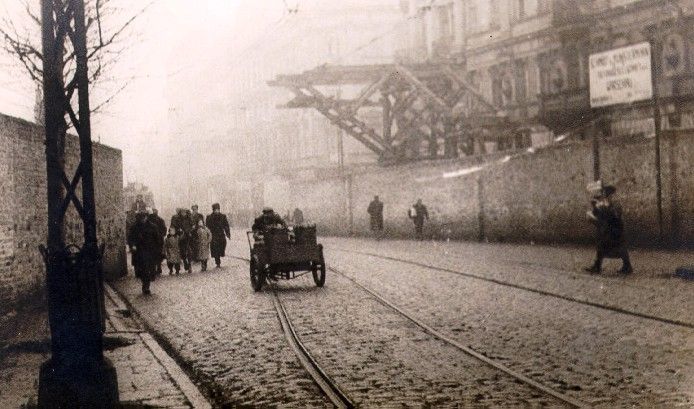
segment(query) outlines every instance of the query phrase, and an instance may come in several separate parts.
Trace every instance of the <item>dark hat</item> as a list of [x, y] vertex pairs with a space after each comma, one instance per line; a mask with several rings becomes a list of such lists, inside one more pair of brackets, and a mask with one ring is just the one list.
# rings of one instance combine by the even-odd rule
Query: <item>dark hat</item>
[[262, 212], [265, 213], [272, 213], [273, 211], [274, 210], [270, 207], [266, 207], [268, 206], [264, 207], [263, 206]]
[[603, 193], [605, 196], [609, 196], [615, 193], [616, 192], [616, 188], [615, 187], [611, 185], [608, 185], [603, 187]]
[[220, 205], [219, 203], [215, 203], [213, 204], [212, 205], [212, 210], [216, 210], [215, 209], [219, 210], [220, 209]]

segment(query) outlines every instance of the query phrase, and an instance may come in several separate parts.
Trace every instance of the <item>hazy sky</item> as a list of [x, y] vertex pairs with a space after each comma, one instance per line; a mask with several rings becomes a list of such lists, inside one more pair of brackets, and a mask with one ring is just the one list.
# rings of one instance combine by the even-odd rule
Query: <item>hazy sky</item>
[[[169, 139], [179, 137], [169, 126], [172, 113], [194, 124], [200, 111], [194, 109], [206, 101], [222, 101], [233, 79], [228, 76], [233, 70], [273, 29], [282, 18], [287, 18], [288, 10], [298, 7], [300, 13], [312, 13], [316, 9], [392, 3], [398, 0], [155, 0], [132, 28], [132, 35], [126, 39], [132, 44], [109, 74], [115, 79], [92, 86], [90, 98], [93, 106], [114, 94], [123, 83], [129, 83], [103, 111], [92, 116], [92, 133], [94, 140], [123, 150], [124, 181], [141, 181], [152, 187], [155, 192], [161, 191], [162, 174], [165, 170], [161, 163], [171, 157], [171, 151], [182, 150], [180, 146], [168, 148]], [[35, 87], [15, 61], [0, 50], [0, 112], [32, 120], [35, 97]], [[22, 7], [23, 0], [0, 0], [0, 15], [8, 16], [19, 25], [32, 26]], [[128, 17], [147, 4], [149, 0], [111, 0], [110, 4], [119, 8], [121, 18]], [[181, 99], [191, 102], [183, 107], [191, 112], [179, 112]], [[38, 12], [40, 0], [29, 0]], [[37, 26], [35, 34], [40, 35]]]
[[[202, 93], [207, 89], [214, 89], [215, 79], [198, 75], [222, 67], [229, 54], [239, 52], [266, 28], [287, 11], [283, 0], [156, 0], [138, 20], [129, 39], [133, 42], [111, 73], [116, 80], [97, 84], [91, 91], [92, 106], [113, 95], [124, 82], [129, 85], [100, 113], [92, 117], [94, 139], [123, 150], [126, 180], [141, 179], [147, 171], [142, 161], [151, 161], [152, 145], [162, 146], [166, 142], [168, 104], [166, 92], [167, 85]], [[36, 88], [16, 62], [2, 51], [0, 55], [0, 112], [32, 120]], [[10, 17], [18, 26], [32, 26], [21, 7], [22, 0], [0, 0], [0, 14]], [[148, 3], [143, 0], [111, 0], [112, 4], [122, 9], [123, 15], [131, 15]], [[35, 5], [35, 10], [39, 10], [39, 0], [31, 0]], [[288, 1], [290, 7], [296, 2]]]

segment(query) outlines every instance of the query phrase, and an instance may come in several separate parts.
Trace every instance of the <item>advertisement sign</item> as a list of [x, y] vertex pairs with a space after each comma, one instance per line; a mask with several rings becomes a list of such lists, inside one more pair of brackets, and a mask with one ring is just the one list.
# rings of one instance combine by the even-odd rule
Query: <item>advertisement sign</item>
[[653, 97], [651, 62], [651, 48], [648, 42], [637, 44], [590, 55], [589, 60], [590, 95], [590, 104], [592, 108], [629, 103], [649, 99]]

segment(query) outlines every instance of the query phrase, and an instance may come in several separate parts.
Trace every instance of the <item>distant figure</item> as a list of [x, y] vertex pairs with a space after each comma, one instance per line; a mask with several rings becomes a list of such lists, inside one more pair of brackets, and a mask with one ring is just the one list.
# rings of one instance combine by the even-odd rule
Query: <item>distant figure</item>
[[133, 265], [135, 270], [135, 274], [142, 282], [142, 293], [147, 295], [150, 294], [150, 282], [155, 278], [156, 272], [156, 263], [161, 261], [161, 255], [162, 239], [156, 227], [148, 218], [146, 213], [138, 213], [137, 220], [128, 233], [127, 238], [127, 243], [133, 255]]
[[175, 273], [177, 276], [180, 272], [181, 262], [181, 257], [180, 246], [181, 236], [174, 227], [169, 227], [169, 233], [165, 239], [164, 244], [164, 249], [167, 266], [169, 270], [169, 275], [172, 275], [175, 267]]
[[615, 186], [604, 186], [602, 190], [601, 194], [595, 197], [591, 201], [592, 208], [587, 213], [588, 218], [595, 224], [597, 231], [597, 244], [596, 259], [593, 265], [585, 270], [591, 273], [601, 273], [602, 263], [604, 258], [621, 258], [623, 263], [620, 273], [630, 274], [633, 270], [626, 247], [624, 235], [624, 224], [622, 218], [622, 210], [620, 205], [612, 199], [612, 195], [616, 192]]
[[276, 214], [272, 208], [268, 207], [264, 207], [260, 216], [255, 219], [252, 228], [254, 234], [263, 234], [268, 228], [277, 226], [286, 228], [287, 226], [286, 222], [277, 214]]
[[[153, 207], [152, 212], [149, 216], [150, 221], [156, 226], [159, 233], [162, 239], [162, 244], [165, 237], [167, 233], [167, 229], [166, 224], [163, 218], [158, 215], [158, 210]], [[162, 270], [161, 264], [164, 257], [163, 245], [160, 251], [161, 258], [157, 266], [157, 274], [161, 276]]]
[[226, 240], [230, 238], [230, 227], [226, 215], [221, 213], [219, 203], [212, 204], [212, 214], [208, 215], [206, 219], [206, 224], [211, 233], [211, 240], [210, 247], [212, 259], [214, 258], [217, 268], [221, 267], [221, 257], [225, 257]]
[[143, 194], [138, 194], [135, 201], [131, 206], [131, 210], [136, 213], [142, 213], [146, 212], [147, 205], [146, 204], [143, 198]]
[[295, 208], [294, 212], [293, 213], [293, 223], [296, 225], [302, 225], [304, 222], [304, 217], [303, 213], [299, 208]]
[[370, 216], [370, 227], [372, 231], [376, 234], [376, 239], [380, 238], [380, 233], [383, 229], [383, 212], [384, 204], [379, 200], [379, 196], [375, 195], [373, 201], [368, 205], [367, 211]]
[[416, 203], [409, 209], [408, 214], [409, 218], [413, 220], [415, 227], [415, 235], [418, 240], [423, 240], [423, 228], [424, 220], [429, 220], [429, 216], [428, 211], [425, 205], [423, 205], [422, 200], [418, 199]]
[[193, 248], [194, 260], [201, 262], [201, 271], [207, 271], [207, 261], [210, 256], [210, 245], [212, 236], [210, 231], [204, 224], [202, 220], [199, 219], [195, 230], [195, 247]]

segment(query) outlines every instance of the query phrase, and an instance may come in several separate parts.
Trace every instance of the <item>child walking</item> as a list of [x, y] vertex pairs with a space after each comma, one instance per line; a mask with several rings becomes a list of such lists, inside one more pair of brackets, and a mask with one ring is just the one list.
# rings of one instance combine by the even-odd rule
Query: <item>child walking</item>
[[175, 267], [175, 274], [179, 275], [182, 258], [181, 260], [180, 246], [181, 236], [177, 232], [177, 230], [173, 227], [171, 227], [167, 236], [164, 244], [165, 256], [167, 261], [167, 265], [169, 270], [169, 275], [172, 275]]
[[207, 271], [207, 261], [210, 255], [211, 232], [204, 224], [202, 220], [198, 220], [196, 228], [194, 231], [195, 239], [194, 260], [201, 262], [201, 271]]

